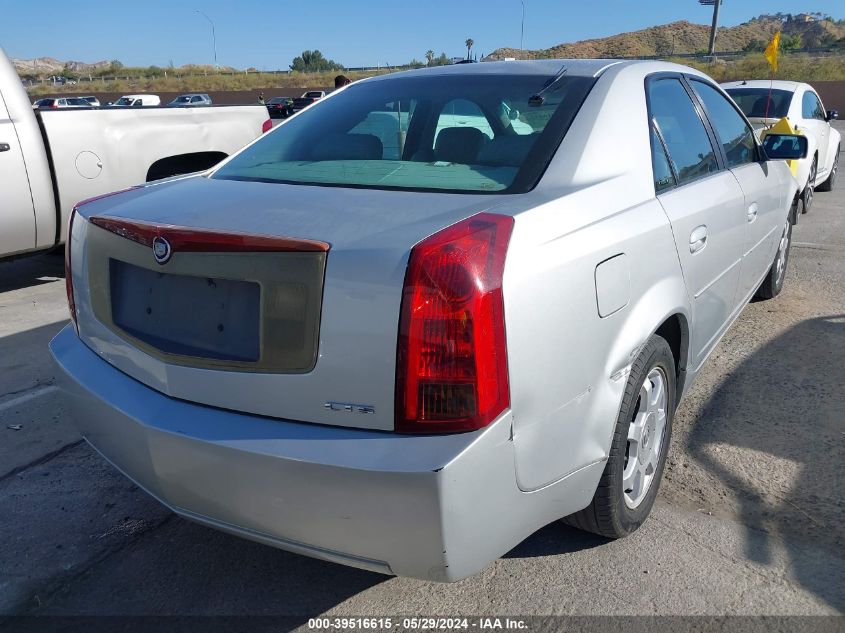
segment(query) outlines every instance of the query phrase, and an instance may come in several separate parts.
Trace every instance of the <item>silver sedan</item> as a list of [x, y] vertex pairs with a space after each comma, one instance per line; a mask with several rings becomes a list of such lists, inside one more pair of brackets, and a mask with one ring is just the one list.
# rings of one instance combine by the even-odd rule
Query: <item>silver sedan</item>
[[806, 139], [771, 135], [761, 147], [746, 119], [719, 87], [695, 70], [665, 63], [548, 60], [451, 66], [371, 78], [338, 90], [206, 173], [153, 183], [76, 206], [68, 241], [68, 296], [73, 322], [50, 343], [70, 409], [84, 437], [127, 476], [181, 516], [276, 547], [388, 574], [451, 582], [477, 572], [542, 526], [559, 519], [607, 537], [623, 537], [640, 527], [651, 510], [663, 472], [675, 408], [720, 338], [752, 297], [774, 298], [783, 286], [798, 187], [784, 161], [806, 154]]

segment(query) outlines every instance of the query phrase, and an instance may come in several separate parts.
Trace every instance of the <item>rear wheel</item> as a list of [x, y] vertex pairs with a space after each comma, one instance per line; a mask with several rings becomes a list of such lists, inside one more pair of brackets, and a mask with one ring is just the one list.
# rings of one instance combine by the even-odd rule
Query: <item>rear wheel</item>
[[782, 291], [788, 262], [791, 243], [792, 224], [788, 219], [783, 228], [776, 256], [774, 261], [767, 275], [758, 289], [754, 297], [765, 300], [774, 298]]
[[675, 363], [671, 349], [665, 339], [654, 334], [649, 340], [632, 365], [615, 428], [608, 460], [591, 504], [583, 510], [563, 520], [572, 526], [610, 538], [624, 537], [638, 529], [648, 517], [658, 491], [668, 451], [675, 405]]
[[837, 147], [830, 173], [827, 179], [817, 187], [817, 191], [829, 192], [834, 189], [841, 147]]
[[810, 211], [813, 203], [815, 187], [815, 182], [817, 173], [818, 159], [817, 154], [813, 159], [808, 177], [808, 180], [802, 196], [804, 204], [802, 213], [806, 213]]

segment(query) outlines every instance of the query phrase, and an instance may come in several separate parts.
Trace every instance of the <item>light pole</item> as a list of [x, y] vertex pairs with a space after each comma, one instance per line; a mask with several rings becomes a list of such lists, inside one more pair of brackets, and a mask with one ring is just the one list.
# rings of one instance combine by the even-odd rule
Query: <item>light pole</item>
[[213, 42], [214, 60], [215, 69], [218, 67], [217, 59], [216, 42], [216, 38], [215, 27], [213, 22], [207, 14], [197, 8], [195, 11], [204, 17], [209, 23], [211, 25]]
[[521, 52], [524, 52], [523, 41], [524, 43], [524, 28], [525, 8], [525, 4], [524, 0], [521, 0], [522, 8], [521, 32], [520, 44], [520, 48]]
[[723, 0], [699, 0], [699, 4], [706, 6], [713, 5], [714, 7], [712, 24], [709, 45], [709, 54], [711, 57], [715, 55], [715, 44], [719, 13], [720, 6]]

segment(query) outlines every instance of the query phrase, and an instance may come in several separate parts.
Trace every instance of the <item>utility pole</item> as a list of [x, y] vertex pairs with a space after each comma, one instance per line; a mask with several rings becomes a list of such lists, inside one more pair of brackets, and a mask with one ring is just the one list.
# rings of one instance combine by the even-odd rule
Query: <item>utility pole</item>
[[198, 9], [194, 10], [203, 16], [211, 25], [213, 42], [214, 62], [215, 68], [219, 67], [218, 66], [217, 57], [216, 42], [216, 38], [215, 27], [213, 22], [209, 16], [202, 11]]
[[722, 0], [713, 0], [714, 11], [709, 44], [709, 54], [712, 58], [715, 54], [715, 49], [716, 33], [718, 26], [719, 11]]
[[525, 8], [525, 4], [524, 0], [521, 0], [522, 6], [521, 34], [520, 43], [520, 51], [523, 52], [524, 50], [524, 30]]

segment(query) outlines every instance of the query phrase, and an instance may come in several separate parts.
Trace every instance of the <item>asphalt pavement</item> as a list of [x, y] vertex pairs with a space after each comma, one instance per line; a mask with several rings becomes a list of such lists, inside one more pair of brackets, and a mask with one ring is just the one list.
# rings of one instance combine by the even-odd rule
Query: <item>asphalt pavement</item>
[[133, 615], [287, 615], [300, 625], [315, 615], [717, 615], [843, 615], [845, 606], [845, 296], [845, 179], [834, 192], [817, 194], [814, 208], [795, 227], [785, 291], [777, 300], [750, 304], [717, 348], [677, 414], [669, 465], [652, 518], [633, 536], [613, 543], [557, 523], [543, 528], [478, 575], [450, 585], [387, 577], [295, 555], [229, 536], [175, 517], [121, 476], [81, 439], [69, 421], [56, 388], [46, 343], [68, 322], [61, 255], [45, 254], [0, 265], [0, 629], [4, 616]]

